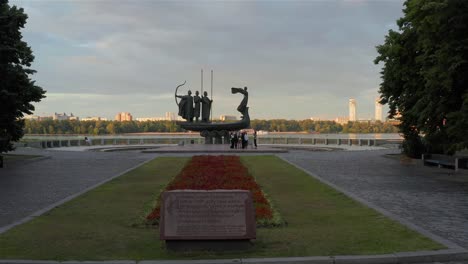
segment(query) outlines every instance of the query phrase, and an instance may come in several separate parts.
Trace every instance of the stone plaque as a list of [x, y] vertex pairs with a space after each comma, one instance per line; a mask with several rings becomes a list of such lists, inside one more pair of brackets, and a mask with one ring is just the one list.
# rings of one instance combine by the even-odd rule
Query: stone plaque
[[160, 230], [160, 238], [163, 240], [211, 240], [242, 239], [255, 239], [256, 235], [256, 226], [252, 196], [250, 191], [240, 190], [214, 190], [210, 191], [194, 190], [176, 190], [163, 192], [162, 199]]

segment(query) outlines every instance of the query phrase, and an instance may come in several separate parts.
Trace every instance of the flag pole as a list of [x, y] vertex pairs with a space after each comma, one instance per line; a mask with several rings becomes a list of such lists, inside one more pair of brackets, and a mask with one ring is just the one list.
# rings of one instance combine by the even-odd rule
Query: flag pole
[[201, 69], [201, 94], [203, 97], [203, 69]]
[[[211, 100], [213, 100], [213, 70], [211, 70], [211, 96], [212, 96]], [[211, 103], [211, 123], [213, 120], [213, 106]]]

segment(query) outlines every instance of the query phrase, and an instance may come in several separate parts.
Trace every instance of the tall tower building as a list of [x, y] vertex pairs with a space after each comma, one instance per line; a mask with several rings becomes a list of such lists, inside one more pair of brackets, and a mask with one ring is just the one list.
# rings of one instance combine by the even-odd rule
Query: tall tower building
[[133, 116], [129, 113], [127, 112], [123, 112], [125, 113], [121, 113], [121, 117], [122, 121], [131, 121], [133, 120]]
[[131, 121], [133, 120], [133, 116], [130, 113], [126, 112], [122, 112], [120, 113], [119, 113], [115, 116], [115, 120], [118, 121]]
[[382, 113], [382, 109], [383, 105], [381, 104], [380, 103], [380, 97], [378, 97], [377, 99], [376, 97], [375, 104], [375, 120], [378, 121], [383, 121]]
[[356, 100], [352, 98], [350, 99], [349, 100], [349, 121], [355, 121], [357, 120], [356, 111]]

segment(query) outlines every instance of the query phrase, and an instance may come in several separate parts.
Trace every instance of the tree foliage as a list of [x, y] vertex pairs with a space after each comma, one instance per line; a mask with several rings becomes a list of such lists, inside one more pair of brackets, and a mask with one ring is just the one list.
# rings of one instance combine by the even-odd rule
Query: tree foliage
[[381, 73], [383, 81], [380, 87], [382, 98], [381, 103], [388, 103], [390, 108], [389, 117], [392, 118], [401, 113], [401, 123], [399, 128], [407, 141], [407, 146], [413, 146], [414, 154], [408, 149], [408, 155], [417, 156], [422, 150], [419, 143], [421, 134], [427, 150], [433, 152], [452, 153], [457, 150], [468, 147], [468, 32], [468, 0], [407, 0], [404, 4], [404, 16], [397, 21], [399, 31], [390, 30], [383, 45], [377, 46], [378, 56], [375, 60], [375, 64], [383, 62], [383, 69]]
[[29, 68], [34, 59], [31, 48], [22, 39], [22, 35], [19, 29], [24, 28], [27, 18], [23, 9], [15, 6], [10, 6], [7, 0], [0, 0], [0, 104], [0, 153], [12, 150], [13, 148], [12, 141], [18, 141], [23, 135], [24, 120], [22, 118], [24, 114], [32, 114], [34, 107], [30, 102], [39, 102], [44, 96], [45, 91], [34, 82], [29, 76], [36, 72]]
[[[175, 122], [167, 121], [148, 121], [144, 122], [128, 121], [123, 122], [115, 121], [88, 121], [66, 120], [61, 121], [49, 119], [47, 120], [25, 120], [25, 133], [30, 134], [59, 134], [97, 135], [131, 133], [160, 132], [184, 132]], [[257, 120], [251, 120], [251, 127], [257, 130], [287, 132], [306, 132], [329, 133], [395, 133], [399, 130], [391, 123], [373, 122], [350, 122], [344, 125], [338, 124], [332, 121], [293, 120], [275, 119], [277, 120]]]

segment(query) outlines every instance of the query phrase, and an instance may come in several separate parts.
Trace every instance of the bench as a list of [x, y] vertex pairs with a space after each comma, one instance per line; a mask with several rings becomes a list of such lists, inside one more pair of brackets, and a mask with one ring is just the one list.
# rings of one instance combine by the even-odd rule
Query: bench
[[[7, 143], [7, 138], [5, 137], [0, 137], [0, 150], [2, 147], [1, 147], [2, 145]], [[1, 155], [2, 153], [1, 149], [0, 152], [0, 168], [3, 168], [4, 164], [4, 157]]]
[[467, 168], [468, 160], [468, 158], [467, 158], [452, 156], [437, 154], [422, 154], [422, 160], [424, 165], [430, 165], [428, 164], [436, 165], [440, 168], [445, 167], [456, 169], [454, 170], [458, 172], [459, 168]]

